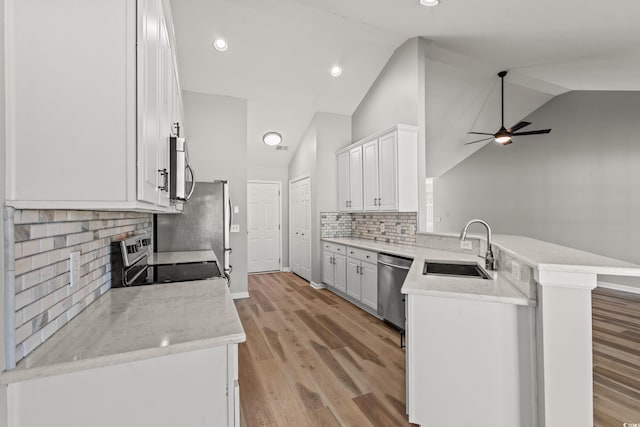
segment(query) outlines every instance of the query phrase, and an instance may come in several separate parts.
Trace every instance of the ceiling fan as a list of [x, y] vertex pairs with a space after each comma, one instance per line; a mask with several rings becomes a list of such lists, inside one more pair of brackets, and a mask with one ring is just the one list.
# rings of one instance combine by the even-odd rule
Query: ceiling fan
[[551, 129], [535, 130], [533, 131], [517, 132], [521, 129], [531, 124], [530, 122], [522, 121], [508, 129], [504, 127], [504, 78], [507, 74], [507, 71], [502, 71], [497, 74], [501, 79], [501, 103], [501, 117], [502, 117], [500, 129], [495, 133], [468, 132], [468, 134], [479, 135], [488, 135], [489, 137], [465, 143], [464, 145], [468, 145], [493, 139], [497, 142], [503, 145], [507, 145], [513, 142], [512, 138], [515, 136], [521, 136], [542, 134], [546, 134], [550, 133]]

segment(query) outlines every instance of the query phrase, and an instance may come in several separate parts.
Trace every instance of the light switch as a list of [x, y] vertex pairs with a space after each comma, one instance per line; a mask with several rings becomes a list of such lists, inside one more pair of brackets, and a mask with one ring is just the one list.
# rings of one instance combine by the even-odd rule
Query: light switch
[[230, 230], [230, 232], [234, 233], [238, 233], [240, 230], [239, 224], [232, 224]]
[[239, 213], [239, 206], [234, 206], [234, 213], [237, 214]]

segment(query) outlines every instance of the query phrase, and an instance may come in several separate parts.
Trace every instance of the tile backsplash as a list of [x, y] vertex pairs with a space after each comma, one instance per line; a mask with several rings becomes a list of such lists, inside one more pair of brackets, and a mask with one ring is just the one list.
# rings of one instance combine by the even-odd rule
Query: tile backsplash
[[[14, 210], [13, 215], [13, 242], [7, 242], [8, 250], [13, 245], [15, 277], [15, 358], [17, 362], [27, 355], [86, 307], [106, 292], [111, 287], [110, 243], [144, 231], [152, 237], [152, 214], [129, 212], [50, 210]], [[77, 285], [70, 287], [70, 254], [74, 252], [80, 252], [80, 279]], [[11, 221], [10, 214], [5, 216], [5, 221]]]
[[321, 238], [332, 238], [347, 237], [360, 238], [383, 242], [400, 244], [415, 245], [416, 239], [417, 216], [415, 212], [405, 213], [390, 212], [378, 213], [348, 213], [322, 212], [321, 217]]

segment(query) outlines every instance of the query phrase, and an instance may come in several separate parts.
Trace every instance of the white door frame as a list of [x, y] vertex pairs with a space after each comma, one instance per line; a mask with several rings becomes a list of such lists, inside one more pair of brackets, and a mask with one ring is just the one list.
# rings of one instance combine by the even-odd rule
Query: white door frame
[[[247, 186], [252, 183], [259, 184], [278, 184], [278, 193], [279, 215], [279, 219], [280, 233], [278, 233], [279, 248], [280, 270], [282, 272], [283, 262], [283, 256], [282, 233], [283, 229], [282, 220], [282, 181], [256, 180], [247, 180]], [[249, 193], [247, 192], [247, 198]], [[247, 201], [247, 207], [248, 205], [248, 199]]]
[[[289, 245], [289, 267], [291, 271], [293, 271], [292, 266], [291, 259], [292, 237], [291, 222], [292, 214], [292, 193], [291, 189], [293, 184], [297, 182], [309, 178], [310, 198], [311, 196], [311, 177], [310, 172], [296, 177], [290, 180], [289, 181]], [[312, 234], [312, 224], [310, 224], [309, 235], [311, 246], [313, 245]], [[310, 268], [312, 272], [312, 262], [313, 264], [312, 253], [308, 255], [310, 255]], [[311, 210], [310, 211], [310, 215], [313, 217]], [[309, 280], [311, 284], [311, 277]]]

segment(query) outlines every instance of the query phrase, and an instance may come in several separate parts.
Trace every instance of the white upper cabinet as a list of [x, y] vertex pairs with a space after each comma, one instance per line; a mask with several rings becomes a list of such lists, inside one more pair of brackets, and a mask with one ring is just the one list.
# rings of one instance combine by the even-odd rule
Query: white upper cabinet
[[362, 147], [355, 147], [349, 151], [349, 206], [348, 211], [363, 211], [363, 179], [362, 172], [363, 168], [362, 151]]
[[[418, 210], [418, 170], [417, 147], [417, 128], [412, 126], [398, 125], [353, 144], [338, 152], [338, 199], [340, 211], [352, 211], [356, 210], [373, 211], [395, 211], [412, 212]], [[362, 209], [353, 209], [353, 194], [345, 195], [345, 188], [354, 191], [353, 180], [357, 179], [362, 189]], [[345, 155], [360, 151], [362, 160], [360, 169], [353, 160], [347, 163], [343, 160]], [[348, 184], [343, 181], [347, 175], [350, 180]], [[346, 171], [347, 166], [352, 169]]]
[[339, 211], [348, 211], [349, 209], [350, 188], [349, 171], [350, 171], [349, 164], [349, 152], [343, 152], [337, 156], [338, 166], [338, 207]]
[[168, 139], [172, 131], [171, 123], [180, 121], [181, 110], [169, 0], [98, 0], [89, 2], [36, 0], [7, 0], [7, 20], [12, 23], [6, 34], [7, 119], [7, 205], [20, 208], [79, 209], [124, 209], [170, 212], [168, 193], [161, 189], [164, 183], [164, 170], [169, 168]]
[[364, 210], [370, 211], [373, 210], [378, 210], [379, 187], [378, 182], [378, 141], [377, 139], [362, 145], [363, 155], [363, 176]]

